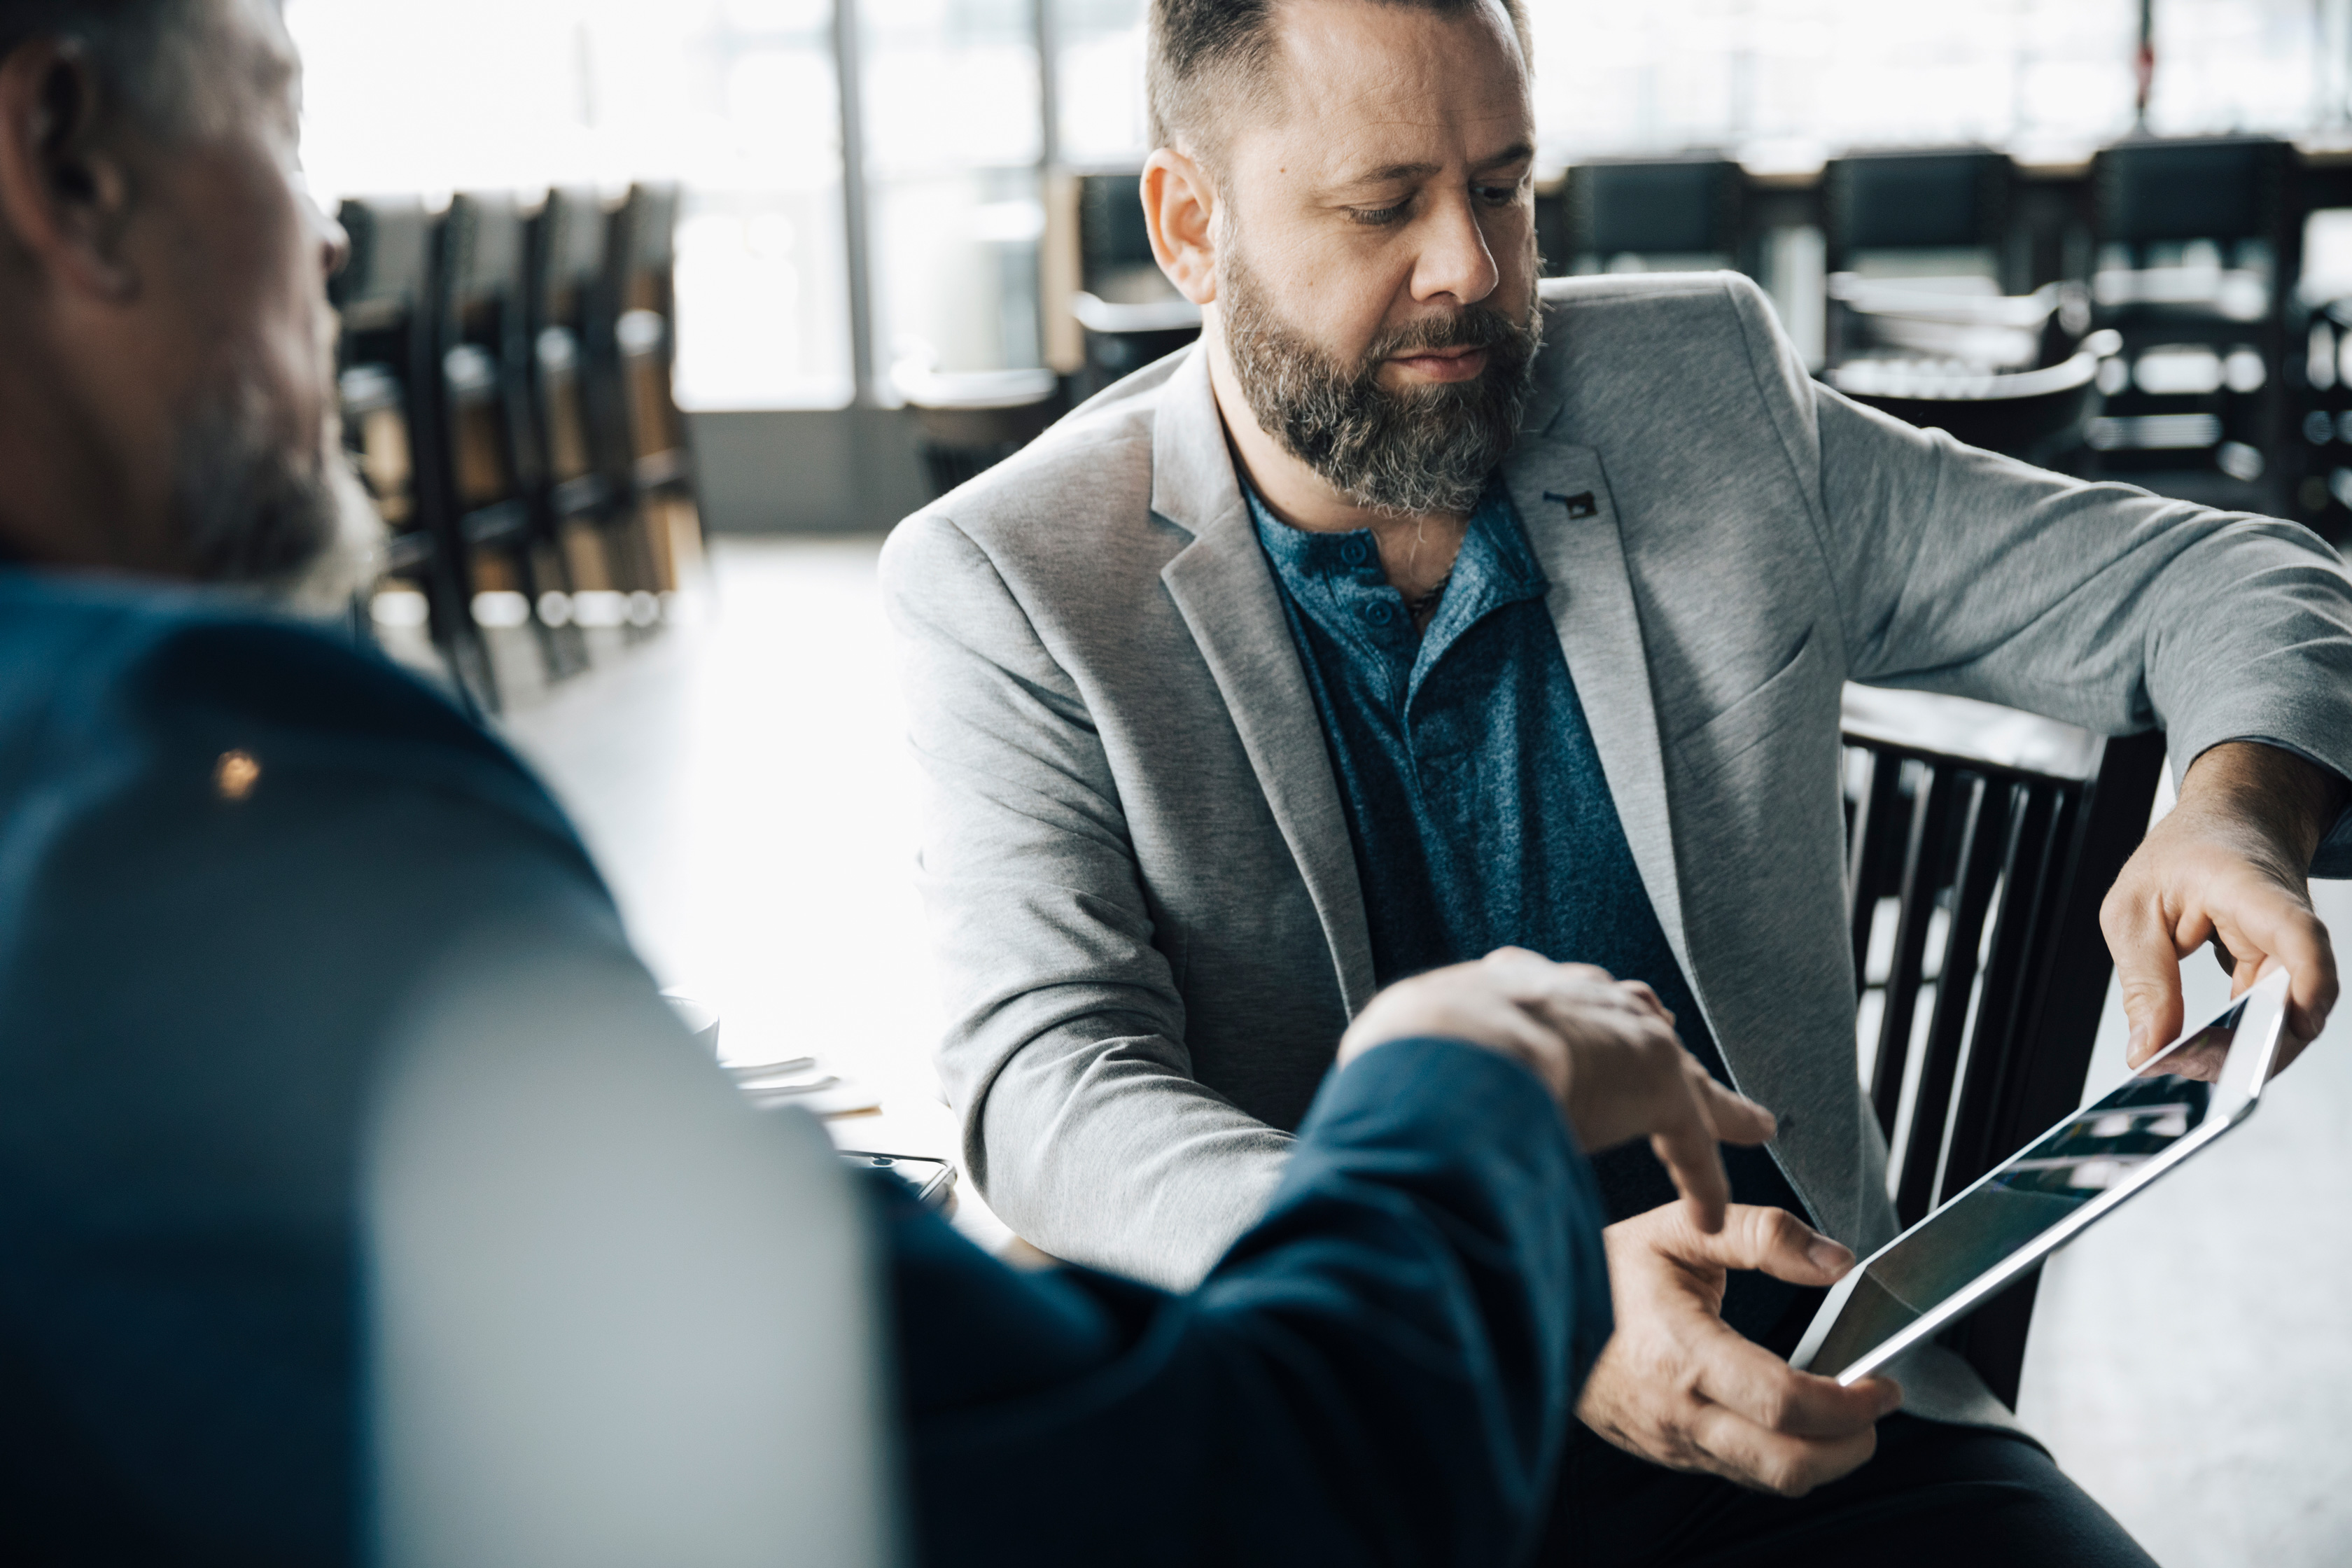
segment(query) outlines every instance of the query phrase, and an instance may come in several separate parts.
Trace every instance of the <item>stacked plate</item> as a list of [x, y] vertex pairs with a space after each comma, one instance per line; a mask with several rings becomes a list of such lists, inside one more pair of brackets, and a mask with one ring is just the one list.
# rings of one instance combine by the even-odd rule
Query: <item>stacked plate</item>
[[877, 1111], [881, 1097], [852, 1079], [843, 1078], [826, 1069], [816, 1058], [805, 1056], [756, 1063], [723, 1063], [743, 1093], [761, 1110], [795, 1105], [823, 1118]]
[[881, 1097], [855, 1080], [832, 1073], [812, 1056], [782, 1057], [746, 1062], [727, 1060], [719, 1049], [719, 1019], [717, 1011], [697, 999], [674, 990], [662, 994], [698, 1045], [713, 1053], [752, 1104], [763, 1110], [794, 1105], [824, 1118], [878, 1111]]

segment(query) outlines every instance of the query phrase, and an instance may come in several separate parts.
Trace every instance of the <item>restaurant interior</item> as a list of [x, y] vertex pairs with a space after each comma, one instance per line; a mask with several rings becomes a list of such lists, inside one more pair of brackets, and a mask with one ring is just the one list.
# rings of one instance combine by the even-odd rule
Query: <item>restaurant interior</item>
[[[352, 261], [332, 282], [346, 447], [389, 531], [380, 584], [353, 603], [352, 625], [509, 738], [575, 815], [656, 972], [717, 1017], [717, 1049], [764, 1101], [817, 1110], [843, 1149], [955, 1162], [956, 1127], [929, 1063], [941, 1025], [913, 863], [919, 794], [876, 560], [890, 526], [1013, 454], [1087, 398], [1194, 340], [1201, 318], [1155, 265], [1136, 191], [1145, 137], [1141, 0], [288, 0], [306, 68], [303, 148], [310, 187], [351, 235]], [[1535, 47], [1538, 236], [1548, 276], [1731, 268], [1757, 279], [1812, 374], [1851, 399], [2028, 463], [2352, 538], [2352, 0], [1528, 0]], [[1979, 1316], [1971, 1356], [2070, 1472], [2170, 1568], [2352, 1561], [2351, 1263], [2337, 1210], [2352, 1184], [2352, 1057], [2324, 1038], [2266, 1103], [2257, 1129], [2131, 1207]], [[1893, 1149], [1890, 1184], [1907, 1221], [2123, 1072], [2124, 1026], [2095, 922], [2099, 893], [2170, 792], [2159, 736], [2110, 740], [2019, 712], [1853, 688], [1845, 700], [1849, 882], [1863, 999], [1855, 1063]], [[965, 1180], [953, 1184], [957, 1226], [1001, 1253], [1028, 1253]], [[2227, 1000], [2228, 977], [2199, 959], [2183, 965], [2192, 1017]], [[2352, 893], [2321, 884], [2319, 913], [2352, 937]]]

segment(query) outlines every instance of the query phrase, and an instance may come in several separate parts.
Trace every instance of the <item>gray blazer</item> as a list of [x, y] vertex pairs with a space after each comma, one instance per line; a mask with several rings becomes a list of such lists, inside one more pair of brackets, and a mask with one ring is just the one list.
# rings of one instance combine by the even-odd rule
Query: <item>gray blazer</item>
[[[1840, 689], [1849, 679], [1978, 697], [2116, 734], [2161, 724], [2179, 765], [2227, 738], [2273, 737], [2352, 775], [2352, 584], [2335, 552], [2301, 528], [2044, 473], [1864, 410], [1811, 381], [1752, 283], [1717, 273], [1547, 282], [1538, 389], [1503, 474], [1549, 579], [1550, 608], [1643, 880], [1738, 1087], [1780, 1115], [1775, 1154], [1822, 1228], [1864, 1252], [1892, 1236], [1884, 1142], [1859, 1089], [1840, 789]], [[938, 1058], [974, 1179], [1013, 1229], [1053, 1254], [1179, 1287], [1196, 1281], [1258, 1213], [1347, 1021], [1374, 989], [1368, 931], [1349, 834], [1317, 713], [1240, 491], [1202, 355], [1192, 350], [1110, 388], [1022, 453], [902, 523], [884, 551], [884, 590], [908, 651], [911, 739], [929, 781], [919, 866], [952, 1022]], [[1953, 1357], [1900, 1370], [1916, 1412], [1996, 1420], [1998, 1409]]]

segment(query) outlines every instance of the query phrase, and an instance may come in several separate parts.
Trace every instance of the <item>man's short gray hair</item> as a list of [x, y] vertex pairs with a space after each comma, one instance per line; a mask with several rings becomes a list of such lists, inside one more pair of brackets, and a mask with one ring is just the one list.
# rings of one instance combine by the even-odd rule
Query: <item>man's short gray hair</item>
[[[1150, 0], [1147, 62], [1147, 94], [1150, 143], [1213, 161], [1221, 131], [1236, 108], [1255, 106], [1266, 92], [1276, 11], [1282, 0]], [[1532, 62], [1531, 44], [1523, 0], [1363, 0], [1367, 2], [1452, 16], [1468, 15], [1498, 4], [1518, 44], [1522, 60]]]
[[0, 0], [0, 60], [34, 38], [53, 37], [73, 40], [88, 51], [103, 83], [118, 93], [138, 121], [154, 130], [170, 132], [185, 127], [194, 110], [195, 79], [192, 48], [214, 23], [218, 0]]

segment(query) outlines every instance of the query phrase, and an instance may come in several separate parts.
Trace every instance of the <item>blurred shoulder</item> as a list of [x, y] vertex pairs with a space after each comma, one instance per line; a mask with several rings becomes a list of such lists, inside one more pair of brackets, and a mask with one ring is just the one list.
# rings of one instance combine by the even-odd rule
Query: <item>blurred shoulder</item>
[[213, 793], [225, 758], [238, 752], [272, 773], [278, 788], [298, 780], [346, 792], [355, 778], [473, 801], [569, 843], [577, 840], [542, 786], [506, 748], [414, 676], [332, 633], [256, 606], [194, 591], [42, 572], [0, 571], [0, 795], [28, 788], [38, 776], [52, 789], [104, 788], [107, 781], [178, 779]]

